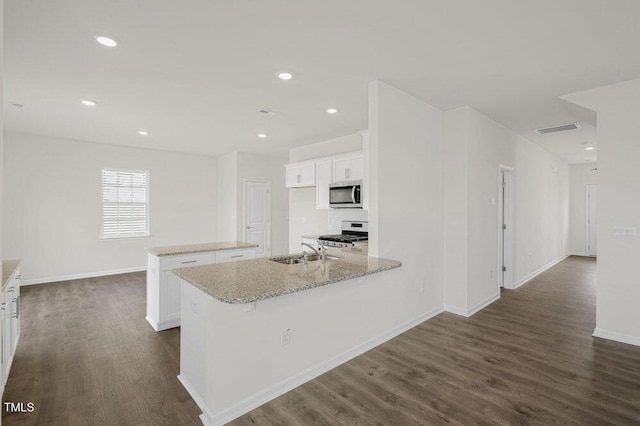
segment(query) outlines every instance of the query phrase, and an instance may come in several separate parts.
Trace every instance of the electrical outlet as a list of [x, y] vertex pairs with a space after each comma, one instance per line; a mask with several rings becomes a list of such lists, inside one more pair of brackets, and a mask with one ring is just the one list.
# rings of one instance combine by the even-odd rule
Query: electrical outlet
[[197, 303], [193, 302], [191, 304], [191, 310], [195, 313], [197, 313], [198, 307]]
[[288, 328], [281, 331], [281, 345], [284, 346], [289, 345], [290, 343], [290, 329]]
[[494, 275], [494, 273], [493, 269], [490, 269], [490, 278], [492, 279]]

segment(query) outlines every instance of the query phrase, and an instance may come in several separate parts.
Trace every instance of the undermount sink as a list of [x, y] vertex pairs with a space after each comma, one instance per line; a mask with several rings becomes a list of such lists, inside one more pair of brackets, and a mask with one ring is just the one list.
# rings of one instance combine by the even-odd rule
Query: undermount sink
[[271, 258], [270, 260], [278, 263], [287, 264], [294, 264], [303, 263], [304, 261], [301, 256], [294, 256], [296, 257], [290, 256], [285, 257]]
[[[316, 261], [321, 259], [320, 255], [312, 254], [310, 254], [305, 257], [307, 257], [307, 261]], [[332, 255], [327, 254], [325, 257], [326, 260], [335, 260], [340, 259], [340, 257]]]
[[[295, 255], [285, 256], [273, 258], [269, 260], [279, 263], [284, 264], [295, 264], [304, 263], [303, 256], [299, 254]], [[312, 262], [320, 260], [322, 258], [318, 255], [314, 254], [307, 254], [306, 258], [308, 262]], [[340, 259], [340, 257], [332, 255], [326, 255], [326, 260], [335, 260]]]

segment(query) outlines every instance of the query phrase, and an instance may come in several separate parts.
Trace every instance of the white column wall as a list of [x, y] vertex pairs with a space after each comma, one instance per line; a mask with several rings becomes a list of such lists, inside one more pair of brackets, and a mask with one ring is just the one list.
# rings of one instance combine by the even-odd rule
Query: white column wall
[[640, 240], [638, 236], [629, 239], [615, 238], [613, 234], [614, 227], [634, 228], [640, 231], [640, 169], [638, 165], [640, 154], [640, 78], [626, 82], [565, 96], [563, 99], [596, 111], [598, 115], [598, 202], [597, 206], [598, 226], [598, 259], [596, 328], [593, 335], [623, 342], [640, 345], [640, 260]]

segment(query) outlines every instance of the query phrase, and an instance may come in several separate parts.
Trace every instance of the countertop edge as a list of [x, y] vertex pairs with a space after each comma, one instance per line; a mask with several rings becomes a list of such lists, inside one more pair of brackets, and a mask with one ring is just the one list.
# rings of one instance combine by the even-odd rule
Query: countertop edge
[[[3, 260], [2, 263], [3, 270], [2, 273], [3, 278], [2, 287], [3, 292], [8, 283], [15, 274], [21, 263], [21, 259], [9, 259], [7, 260]], [[5, 264], [12, 269], [6, 275], [4, 270]]]
[[[402, 267], [402, 262], [398, 261], [394, 261], [398, 263], [372, 271], [350, 275], [332, 280], [328, 280], [324, 282], [311, 284], [286, 291], [270, 293], [254, 297], [227, 299], [221, 298], [210, 292], [205, 286], [201, 286], [180, 275], [178, 269], [184, 269], [186, 268], [181, 268], [171, 271], [181, 279], [199, 289], [220, 302], [228, 304], [244, 304], [256, 302], [290, 294], [292, 294], [340, 282], [377, 274], [383, 272], [395, 269]], [[384, 259], [388, 261], [392, 259]]]
[[[206, 248], [192, 249], [186, 248], [183, 250], [176, 250], [171, 252], [165, 253], [159, 253], [153, 250], [158, 249], [163, 247], [145, 247], [145, 251], [149, 254], [159, 257], [163, 257], [179, 255], [213, 252], [221, 251], [238, 250], [253, 248], [259, 247], [257, 244], [247, 243], [242, 244], [247, 244], [240, 247], [233, 247], [211, 248]], [[192, 245], [183, 245], [186, 247], [197, 245], [200, 244], [194, 244]], [[179, 245], [174, 247], [180, 247]], [[204, 244], [209, 244], [207, 243], [201, 243]]]

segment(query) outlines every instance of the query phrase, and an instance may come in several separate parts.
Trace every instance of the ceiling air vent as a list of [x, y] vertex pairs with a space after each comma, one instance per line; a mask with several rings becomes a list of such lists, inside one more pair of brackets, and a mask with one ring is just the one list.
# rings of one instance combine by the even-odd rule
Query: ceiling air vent
[[274, 116], [278, 114], [276, 112], [265, 108], [262, 108], [258, 110], [259, 113], [270, 116]]
[[537, 134], [544, 135], [546, 134], [559, 132], [579, 129], [581, 127], [579, 123], [570, 123], [572, 124], [567, 124], [553, 127], [537, 129], [535, 131]]

